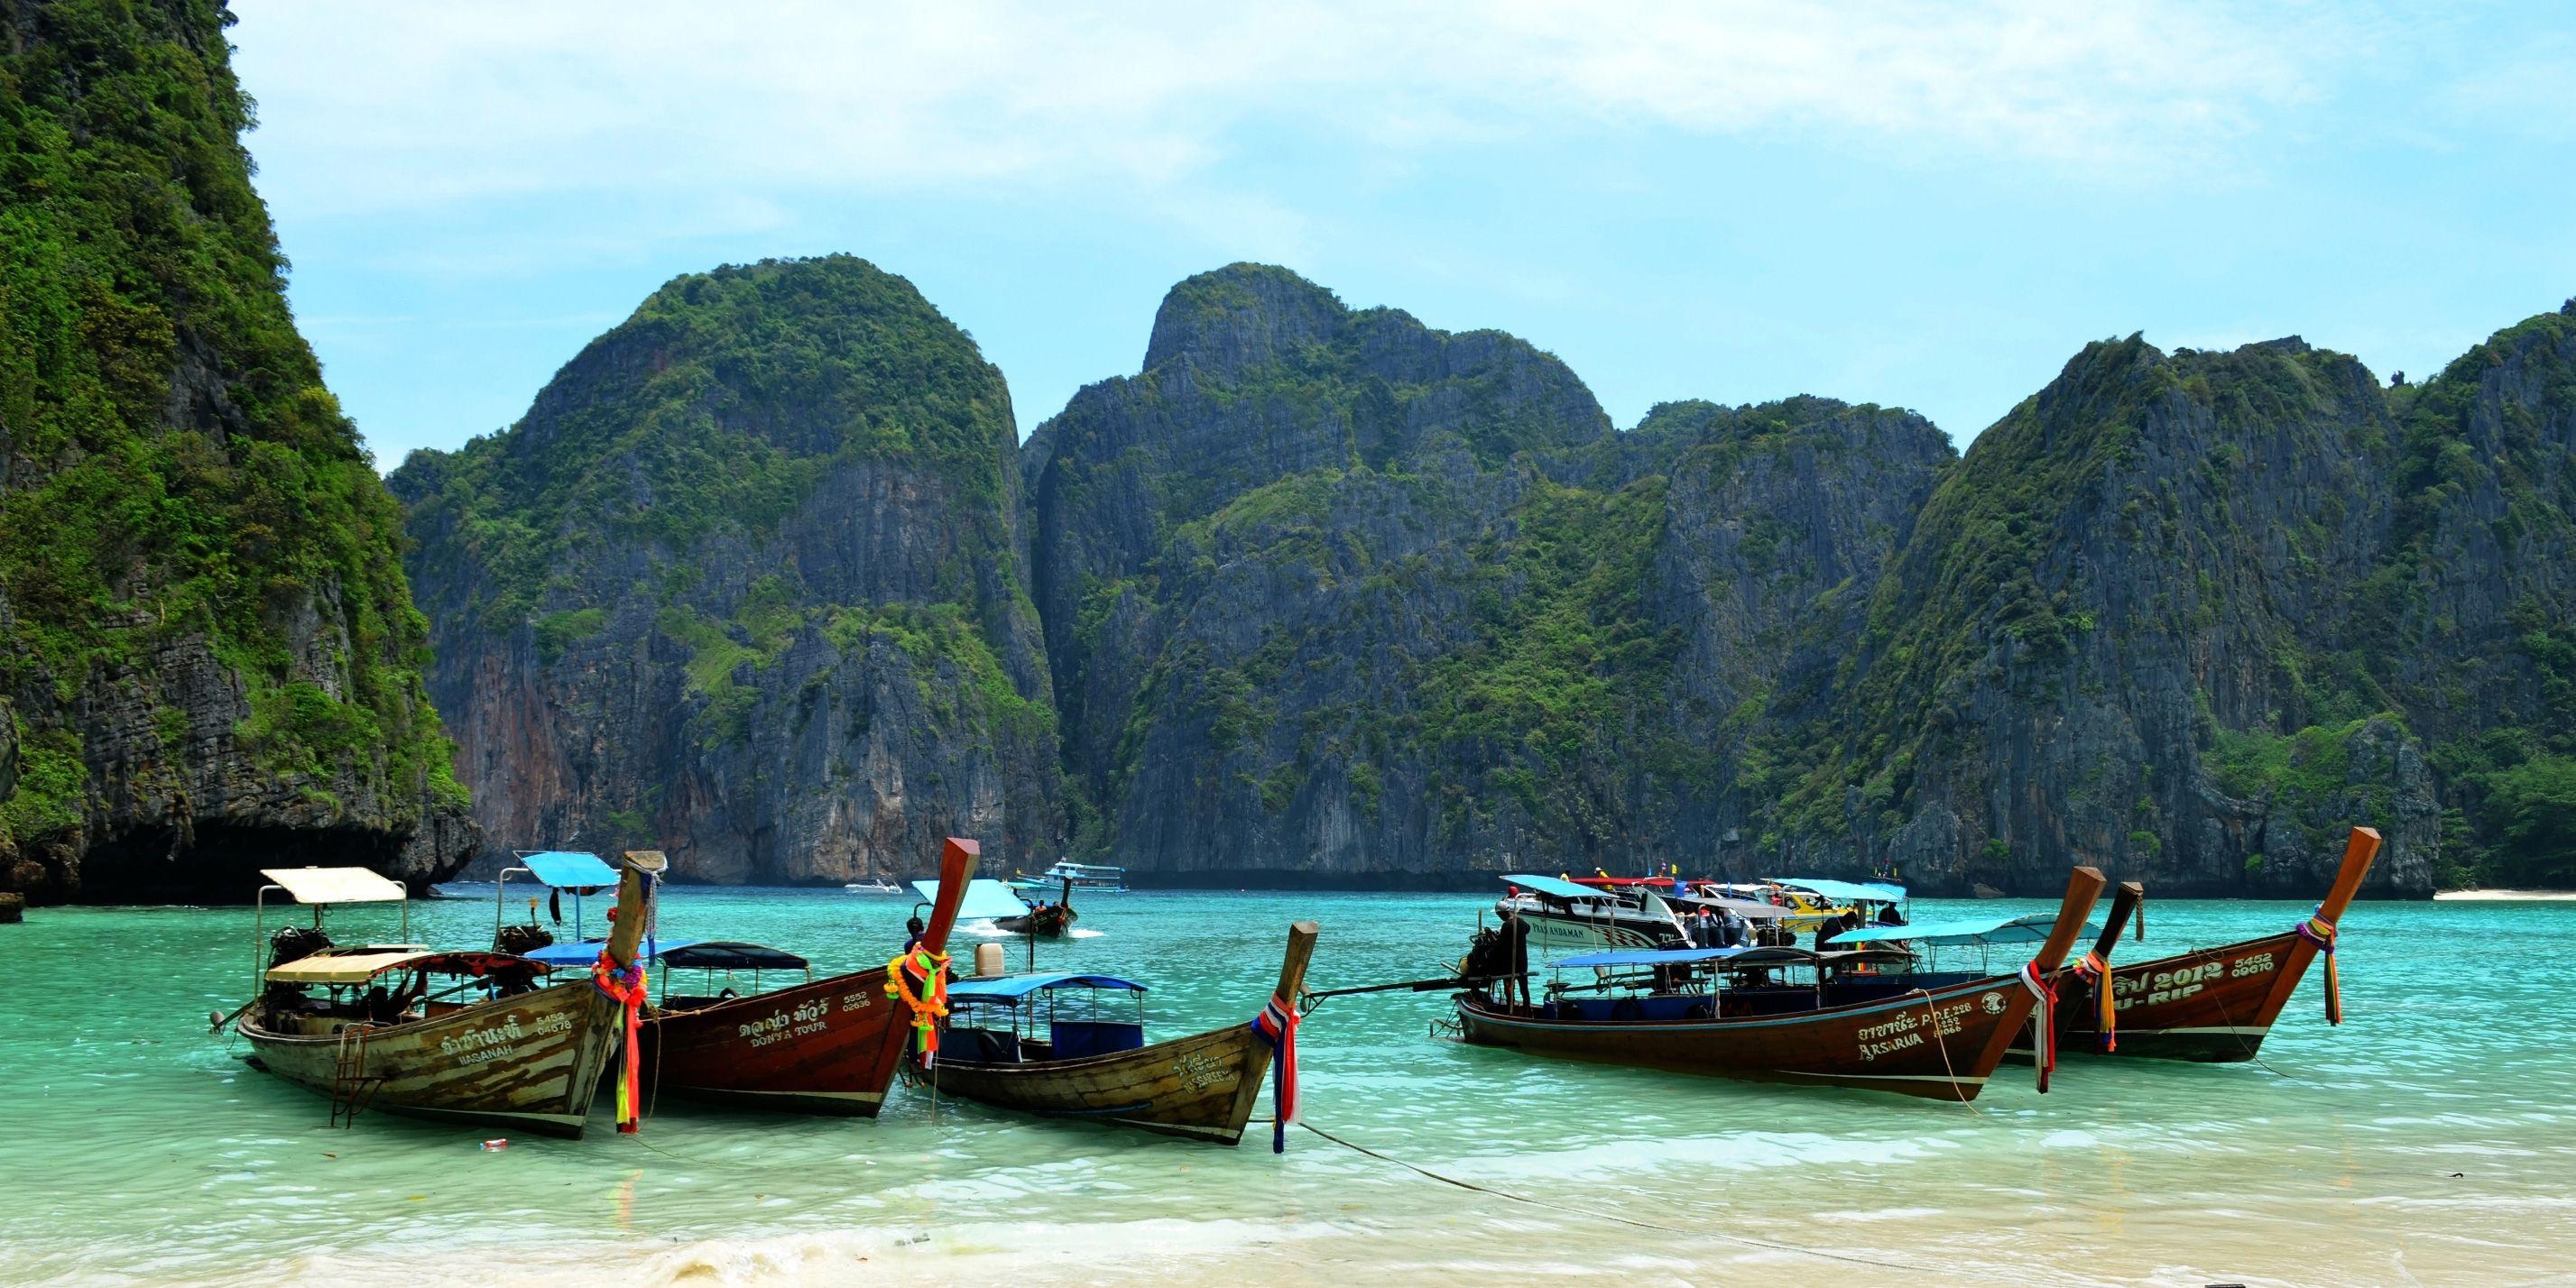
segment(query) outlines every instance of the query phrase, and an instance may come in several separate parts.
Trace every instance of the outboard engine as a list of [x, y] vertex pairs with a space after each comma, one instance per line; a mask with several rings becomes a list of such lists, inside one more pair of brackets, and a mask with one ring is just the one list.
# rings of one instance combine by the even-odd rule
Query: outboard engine
[[322, 930], [313, 927], [285, 926], [272, 934], [270, 969], [305, 958], [334, 946], [332, 941]]
[[553, 945], [556, 941], [549, 931], [537, 924], [509, 924], [501, 927], [496, 935], [494, 947], [496, 951], [519, 956]]

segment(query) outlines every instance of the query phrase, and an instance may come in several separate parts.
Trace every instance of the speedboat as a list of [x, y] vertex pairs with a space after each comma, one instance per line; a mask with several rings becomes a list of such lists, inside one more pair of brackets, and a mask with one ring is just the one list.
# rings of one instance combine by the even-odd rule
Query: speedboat
[[1642, 885], [1600, 888], [1536, 874], [1511, 874], [1501, 877], [1508, 891], [1495, 910], [1515, 912], [1529, 927], [1529, 945], [1535, 951], [1549, 955], [1605, 949], [1674, 947], [1687, 943], [1685, 928], [1661, 895]]
[[1023, 875], [1014, 876], [1007, 884], [1021, 890], [1044, 890], [1062, 887], [1100, 893], [1125, 893], [1123, 868], [1112, 866], [1060, 861], [1035, 878]]

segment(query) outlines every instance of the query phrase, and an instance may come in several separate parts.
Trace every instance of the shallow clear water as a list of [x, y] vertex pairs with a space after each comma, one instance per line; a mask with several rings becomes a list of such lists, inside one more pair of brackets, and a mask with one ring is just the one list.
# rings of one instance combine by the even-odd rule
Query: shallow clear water
[[[1234, 1151], [1085, 1124], [1031, 1121], [900, 1089], [876, 1123], [753, 1116], [665, 1103], [637, 1137], [610, 1132], [604, 1096], [589, 1139], [478, 1147], [493, 1132], [374, 1115], [334, 1131], [323, 1100], [241, 1067], [238, 1040], [206, 1036], [205, 1014], [241, 1001], [251, 965], [248, 909], [46, 909], [0, 931], [0, 1282], [831, 1283], [890, 1273], [917, 1282], [1199, 1281], [1481, 1283], [1546, 1274], [1648, 1283], [1901, 1274], [1916, 1282], [2537, 1282], [2576, 1271], [2576, 904], [2360, 904], [2344, 921], [2345, 1025], [2327, 1028], [2314, 972], [2253, 1065], [2071, 1060], [2045, 1098], [2009, 1066], [1973, 1108], [1850, 1092], [1773, 1088], [1540, 1060], [1428, 1038], [1440, 994], [1338, 998], [1309, 1018], [1301, 1034], [1307, 1117], [1318, 1127], [1402, 1161], [1533, 1201], [1461, 1189], [1297, 1130], [1277, 1157], [1261, 1127]], [[1089, 938], [1039, 947], [1040, 965], [1124, 973], [1148, 982], [1156, 1037], [1251, 1019], [1273, 983], [1289, 920], [1323, 924], [1310, 987], [1423, 975], [1456, 952], [1481, 900], [1463, 895], [1149, 893], [1084, 900]], [[883, 962], [911, 905], [882, 895], [674, 888], [661, 918], [669, 934], [758, 939], [808, 953], [823, 971]], [[2122, 943], [2124, 959], [2278, 931], [2305, 905], [2150, 902], [2148, 944]], [[441, 944], [487, 943], [493, 907], [487, 899], [414, 903], [414, 938]], [[391, 915], [352, 909], [333, 921], [343, 940], [392, 933]]]

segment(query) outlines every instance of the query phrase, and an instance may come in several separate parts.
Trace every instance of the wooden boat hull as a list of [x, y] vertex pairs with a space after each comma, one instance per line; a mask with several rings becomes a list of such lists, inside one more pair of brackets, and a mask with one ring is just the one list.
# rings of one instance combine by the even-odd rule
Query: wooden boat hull
[[1515, 1048], [1533, 1053], [1757, 1081], [1840, 1086], [1937, 1099], [1970, 1101], [1984, 1088], [2017, 1030], [2027, 1027], [2034, 998], [2016, 976], [1997, 976], [1880, 1001], [1787, 1015], [1672, 1021], [1583, 1021], [1550, 1018], [1541, 1008], [1504, 1007], [1477, 993], [1459, 994], [1456, 1006], [1464, 1040], [1474, 1044]]
[[641, 1027], [641, 1066], [647, 1090], [765, 1110], [875, 1118], [911, 1033], [908, 1018], [886, 994], [883, 967], [835, 976], [702, 1008], [649, 1014]]
[[[2058, 1034], [2063, 1055], [2099, 1054], [2205, 1062], [2251, 1061], [2314, 956], [2314, 948], [2294, 932], [2113, 968], [2117, 1047], [2115, 1052], [2102, 1052], [2092, 984], [2067, 971], [2059, 972]], [[2028, 1059], [2026, 1045], [2015, 1052]]]
[[[1096, 1056], [1009, 1063], [940, 1058], [932, 1066], [912, 1065], [915, 1078], [939, 1093], [954, 1094], [998, 1107], [1046, 1116], [1084, 1118], [1123, 1124], [1158, 1133], [1233, 1145], [1238, 1143], [1272, 1063], [1272, 1048], [1249, 1019], [1240, 1023], [1178, 1039]], [[1274, 996], [1295, 1005], [1318, 932], [1315, 922], [1293, 922]]]
[[1026, 915], [995, 918], [993, 924], [999, 929], [1009, 933], [1029, 935], [1038, 938], [1063, 938], [1070, 932], [1077, 916], [1069, 911], [1061, 914], [1042, 911]]
[[1087, 1118], [1229, 1145], [1238, 1143], [1271, 1062], [1271, 1049], [1247, 1023], [1098, 1057], [1012, 1064], [939, 1060], [929, 1069], [916, 1069], [916, 1078], [939, 1094], [959, 1096], [997, 1107], [1049, 1116]]
[[[878, 1115], [889, 1085], [910, 1043], [910, 1014], [887, 993], [887, 970], [878, 966], [700, 1008], [649, 1013], [640, 1029], [641, 1073], [647, 1090], [765, 1110], [872, 1118]], [[940, 890], [920, 941], [933, 952], [943, 951], [981, 851], [977, 841], [951, 837], [943, 843]]]
[[291, 1034], [270, 1029], [264, 1008], [253, 1008], [237, 1027], [252, 1048], [254, 1066], [325, 1096], [347, 1099], [354, 1091], [342, 1074], [344, 1045], [351, 1058], [351, 1077], [375, 1080], [361, 1090], [363, 1108], [426, 1118], [485, 1122], [566, 1137], [579, 1137], [617, 1039], [617, 1006], [584, 979], [463, 1008], [432, 1018], [394, 1026], [353, 1026], [346, 1036]]
[[[1469, 1043], [1510, 1047], [1541, 1054], [1758, 1081], [1837, 1086], [1964, 1102], [1976, 1098], [2030, 1016], [2038, 998], [2017, 974], [1907, 986], [1904, 980], [1864, 976], [1870, 986], [1859, 999], [1807, 1010], [1691, 1018], [1586, 1018], [1566, 1007], [1509, 1006], [1482, 992], [1463, 992], [1455, 998], [1461, 1035]], [[2031, 963], [2043, 977], [2058, 969], [2105, 883], [2097, 869], [2074, 867], [2051, 932]], [[1721, 991], [1719, 1005], [1761, 1005]]]
[[[2116, 1050], [2102, 1051], [2097, 992], [2070, 968], [2057, 975], [2059, 1049], [2062, 1055], [2099, 1054], [2205, 1062], [2251, 1061], [2318, 953], [2319, 947], [2294, 929], [2283, 933], [2112, 968]], [[2356, 826], [2349, 835], [2345, 855], [2318, 911], [2328, 925], [2340, 920], [2358, 891], [2383, 841], [2376, 829]], [[2094, 951], [2107, 958], [2139, 891], [2129, 885]], [[2028, 1059], [2027, 1048], [2014, 1053]]]

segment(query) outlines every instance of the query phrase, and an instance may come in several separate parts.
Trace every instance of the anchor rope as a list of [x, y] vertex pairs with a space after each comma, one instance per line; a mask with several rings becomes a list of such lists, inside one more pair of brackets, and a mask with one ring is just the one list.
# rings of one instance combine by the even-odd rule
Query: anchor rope
[[1943, 1273], [1927, 1265], [1829, 1251], [1788, 1243], [1728, 1234], [1704, 1228], [1684, 1228], [1643, 1220], [1611, 1211], [1546, 1200], [1451, 1176], [1353, 1141], [1302, 1120], [1295, 1124], [1327, 1141], [1363, 1155], [1411, 1171], [1439, 1183], [1527, 1205], [1655, 1231], [1711, 1239], [1747, 1247], [1806, 1256], [1875, 1268], [1926, 1274]]

